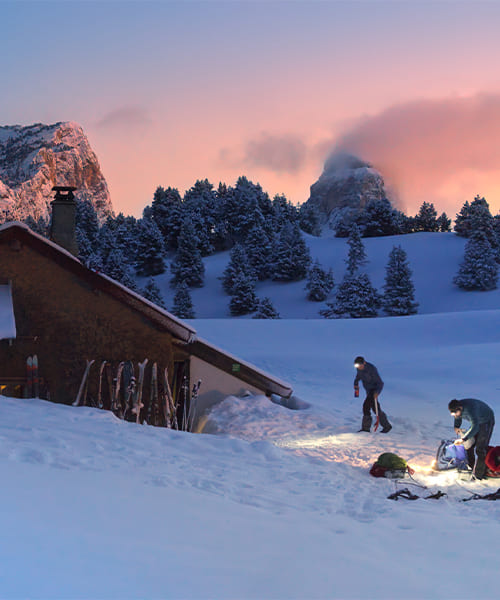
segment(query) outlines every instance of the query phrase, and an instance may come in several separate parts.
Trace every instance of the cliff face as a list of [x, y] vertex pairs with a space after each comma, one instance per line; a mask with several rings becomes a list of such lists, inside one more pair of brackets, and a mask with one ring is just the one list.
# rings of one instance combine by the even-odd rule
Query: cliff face
[[383, 178], [379, 172], [367, 163], [351, 155], [345, 154], [338, 154], [329, 158], [325, 163], [324, 170], [317, 182], [311, 186], [309, 202], [317, 206], [321, 214], [328, 218], [334, 209], [353, 208], [362, 210], [371, 199], [381, 199], [386, 197]]
[[0, 126], [0, 209], [5, 214], [3, 219], [13, 219], [22, 220], [31, 215], [36, 221], [41, 217], [48, 219], [50, 212], [50, 203], [53, 198], [52, 187], [57, 184], [77, 187], [76, 198], [91, 201], [100, 220], [104, 220], [113, 210], [107, 184], [101, 171], [97, 157], [90, 145], [81, 127], [74, 122], [62, 122], [51, 125], [36, 124], [29, 126]]

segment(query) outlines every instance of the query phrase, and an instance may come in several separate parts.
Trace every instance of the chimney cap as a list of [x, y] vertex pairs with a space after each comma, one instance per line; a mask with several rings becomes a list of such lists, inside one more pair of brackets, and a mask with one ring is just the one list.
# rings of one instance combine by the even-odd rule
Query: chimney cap
[[56, 192], [54, 199], [54, 201], [74, 201], [74, 196], [73, 192], [78, 188], [71, 186], [53, 186], [52, 190]]
[[64, 192], [62, 191], [72, 192], [76, 190], [77, 188], [78, 187], [70, 186], [57, 186], [57, 185], [52, 187], [52, 190], [58, 192]]

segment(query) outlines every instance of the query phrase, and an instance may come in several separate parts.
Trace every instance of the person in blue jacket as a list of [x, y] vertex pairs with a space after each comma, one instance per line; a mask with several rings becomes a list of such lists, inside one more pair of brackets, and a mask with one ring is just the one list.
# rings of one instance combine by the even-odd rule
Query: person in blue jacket
[[386, 414], [382, 411], [378, 401], [378, 397], [383, 389], [384, 383], [381, 378], [376, 367], [372, 364], [366, 361], [361, 355], [355, 358], [354, 365], [357, 371], [354, 383], [355, 398], [359, 396], [359, 381], [361, 380], [366, 392], [366, 398], [363, 404], [363, 411], [362, 426], [359, 431], [370, 431], [372, 422], [371, 411], [378, 414], [380, 423], [382, 427], [381, 433], [387, 433], [393, 428], [389, 422]]
[[[486, 477], [486, 469], [485, 460], [489, 444], [495, 423], [494, 412], [486, 403], [480, 400], [467, 398], [458, 400], [454, 399], [449, 402], [448, 407], [451, 414], [454, 418], [454, 426], [455, 432], [459, 437], [454, 443], [458, 445], [462, 443], [466, 447], [469, 465], [473, 470], [473, 474], [476, 479], [482, 479]], [[462, 418], [470, 423], [469, 429], [464, 434], [461, 428], [462, 422]]]

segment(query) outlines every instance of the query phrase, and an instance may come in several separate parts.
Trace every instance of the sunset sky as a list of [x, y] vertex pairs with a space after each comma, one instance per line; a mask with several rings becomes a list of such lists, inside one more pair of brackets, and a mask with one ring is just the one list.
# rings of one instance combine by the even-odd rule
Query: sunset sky
[[322, 172], [324, 160], [336, 147], [348, 150], [379, 167], [400, 207], [414, 214], [425, 199], [454, 217], [464, 202], [479, 194], [486, 197], [494, 215], [500, 208], [500, 2], [308, 1], [147, 2], [101, 1], [31, 2], [0, 0], [0, 117], [2, 125], [74, 121], [82, 125], [98, 157], [109, 186], [115, 210], [139, 216], [158, 185], [177, 187], [182, 194], [198, 179], [208, 178], [216, 187], [219, 181], [232, 185], [243, 173], [271, 194], [284, 193], [294, 204], [307, 201], [310, 186]]

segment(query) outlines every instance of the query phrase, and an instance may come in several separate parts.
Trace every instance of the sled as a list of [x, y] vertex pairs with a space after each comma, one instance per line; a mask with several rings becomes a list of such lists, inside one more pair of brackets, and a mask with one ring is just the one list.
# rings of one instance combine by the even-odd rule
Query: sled
[[[455, 445], [453, 440], [442, 440], [438, 448], [433, 466], [433, 471], [446, 471], [454, 469], [460, 472], [470, 472], [471, 470], [468, 464], [467, 453], [463, 444]], [[500, 478], [500, 446], [489, 446], [485, 460], [487, 471], [487, 477], [496, 478]]]

